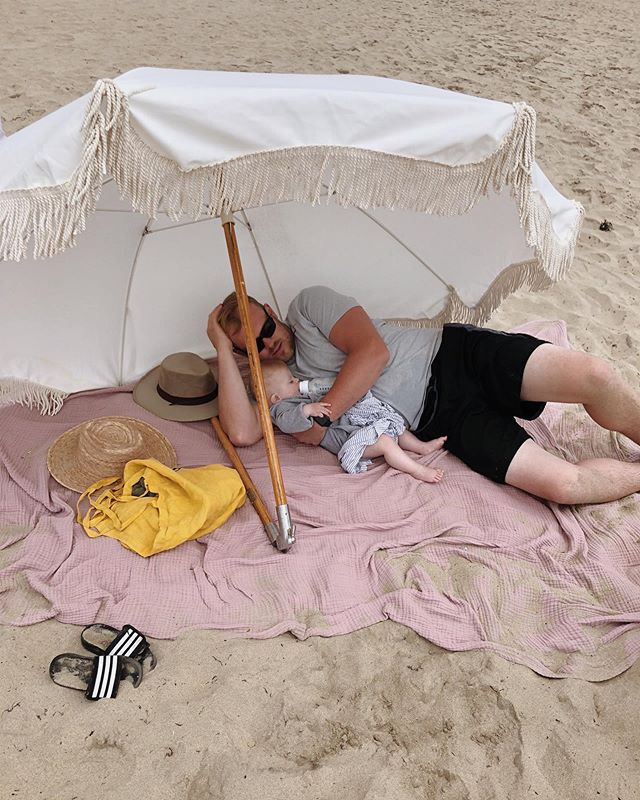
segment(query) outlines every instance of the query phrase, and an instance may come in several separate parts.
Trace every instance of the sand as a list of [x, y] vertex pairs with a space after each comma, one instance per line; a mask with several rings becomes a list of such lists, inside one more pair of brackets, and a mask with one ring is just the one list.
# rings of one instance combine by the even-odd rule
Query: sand
[[[230, 640], [218, 632], [202, 631], [155, 644], [160, 665], [135, 692], [127, 683], [116, 702], [93, 704], [50, 683], [45, 667], [55, 653], [78, 650], [78, 628], [50, 622], [22, 629], [0, 628], [0, 798], [62, 800], [150, 796], [157, 800], [309, 798], [399, 799], [592, 798], [629, 800], [640, 797], [640, 735], [636, 719], [640, 680], [640, 664], [609, 682], [553, 681], [487, 654], [444, 652], [401, 626], [386, 622], [344, 637], [298, 641], [289, 635], [265, 642]], [[508, 299], [490, 322], [501, 329], [534, 318], [565, 318], [574, 344], [610, 360], [635, 385], [639, 379], [640, 265], [640, 173], [637, 128], [640, 99], [639, 22], [631, 20], [633, 0], [547, 2], [543, 0], [411, 0], [374, 3], [369, 0], [196, 2], [0, 1], [0, 115], [9, 134], [89, 90], [95, 81], [143, 65], [235, 70], [366, 73], [417, 81], [501, 100], [530, 102], [538, 111], [538, 159], [556, 186], [586, 205], [585, 224], [569, 278], [538, 295], [522, 293]], [[614, 224], [611, 231], [599, 230], [605, 218]]]

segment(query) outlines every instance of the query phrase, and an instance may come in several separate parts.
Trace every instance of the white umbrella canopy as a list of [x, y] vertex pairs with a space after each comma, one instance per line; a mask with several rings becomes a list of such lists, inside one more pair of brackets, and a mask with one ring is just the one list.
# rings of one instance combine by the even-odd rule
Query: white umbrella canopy
[[173, 352], [187, 350], [206, 357], [213, 354], [205, 330], [209, 310], [234, 288], [219, 213], [232, 208], [247, 287], [252, 295], [273, 305], [283, 317], [292, 298], [302, 287], [321, 283], [357, 297], [371, 316], [440, 324], [451, 319], [480, 322], [513, 290], [524, 284], [537, 289], [562, 276], [571, 262], [582, 210], [555, 190], [534, 161], [535, 116], [527, 105], [496, 102], [394, 80], [361, 76], [277, 75], [137, 69], [111, 81], [99, 81], [94, 91], [0, 142], [0, 259], [9, 262], [0, 266], [0, 402], [23, 402], [54, 414], [67, 393], [132, 382]]

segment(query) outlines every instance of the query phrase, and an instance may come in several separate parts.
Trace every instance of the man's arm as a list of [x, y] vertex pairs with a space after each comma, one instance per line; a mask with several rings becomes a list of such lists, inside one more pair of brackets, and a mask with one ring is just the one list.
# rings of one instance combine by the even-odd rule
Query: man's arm
[[218, 323], [218, 317], [221, 308], [219, 304], [209, 315], [207, 331], [210, 340], [217, 351], [218, 361], [218, 401], [220, 424], [235, 446], [246, 446], [256, 443], [262, 438], [262, 434], [257, 407], [250, 401], [241, 375], [233, 354], [232, 343]]
[[[361, 306], [356, 306], [348, 310], [334, 325], [329, 334], [329, 341], [347, 356], [333, 385], [322, 400], [331, 404], [331, 419], [336, 420], [371, 388], [388, 363], [389, 351], [372, 321]], [[298, 440], [306, 444], [319, 445], [327, 430], [315, 422], [311, 429], [301, 433], [291, 434]]]
[[305, 431], [297, 433], [290, 434], [299, 441], [303, 443], [313, 445], [315, 446], [320, 444], [325, 434], [327, 429], [314, 422], [311, 428]]
[[356, 306], [347, 311], [334, 325], [329, 334], [329, 341], [346, 354], [346, 358], [333, 385], [323, 400], [331, 405], [331, 419], [336, 420], [371, 388], [388, 363], [389, 355], [388, 349], [372, 321], [361, 306]]

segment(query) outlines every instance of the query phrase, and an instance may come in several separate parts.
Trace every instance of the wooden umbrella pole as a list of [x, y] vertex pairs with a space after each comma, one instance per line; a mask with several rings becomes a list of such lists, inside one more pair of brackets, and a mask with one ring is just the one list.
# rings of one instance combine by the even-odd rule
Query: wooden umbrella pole
[[275, 498], [279, 532], [279, 537], [276, 546], [281, 550], [287, 550], [295, 540], [294, 529], [290, 519], [283, 479], [268, 404], [256, 343], [252, 330], [249, 312], [249, 303], [235, 232], [235, 224], [232, 213], [224, 211], [221, 216], [235, 288], [241, 322], [244, 332], [254, 395], [257, 401], [260, 425], [262, 430]]
[[277, 525], [273, 522], [266, 506], [234, 446], [222, 428], [219, 418], [216, 416], [211, 419], [211, 423], [223, 447], [233, 466], [238, 472], [246, 489], [248, 497], [260, 519], [264, 527], [271, 542], [275, 544], [278, 534], [278, 530]]

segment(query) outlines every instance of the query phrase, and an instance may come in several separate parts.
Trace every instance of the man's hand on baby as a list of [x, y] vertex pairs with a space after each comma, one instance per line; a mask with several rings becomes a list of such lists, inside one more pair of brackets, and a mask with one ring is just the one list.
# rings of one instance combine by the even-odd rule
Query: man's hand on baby
[[303, 405], [303, 410], [304, 414], [307, 418], [314, 417], [324, 417], [331, 418], [331, 403], [317, 402]]

